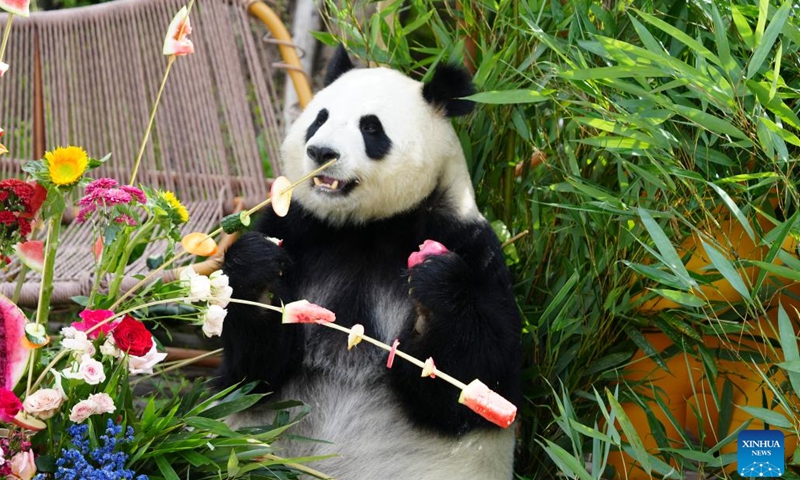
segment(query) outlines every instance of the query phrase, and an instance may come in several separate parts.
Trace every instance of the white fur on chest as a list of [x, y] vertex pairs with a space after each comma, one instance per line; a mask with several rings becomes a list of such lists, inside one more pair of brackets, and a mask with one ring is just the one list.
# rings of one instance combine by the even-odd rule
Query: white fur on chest
[[[323, 376], [305, 377], [301, 374], [285, 386], [280, 399], [312, 400], [312, 412], [288, 433], [323, 440], [330, 443], [302, 441], [283, 441], [278, 445], [283, 456], [297, 456], [336, 455], [331, 458], [314, 463], [312, 467], [339, 480], [451, 480], [455, 479], [508, 480], [512, 478], [514, 439], [513, 428], [502, 430], [477, 430], [459, 437], [447, 437], [410, 425], [386, 381], [368, 381], [374, 375], [381, 375], [381, 367], [368, 368], [370, 374], [350, 381]], [[252, 410], [231, 420], [235, 427], [272, 422], [273, 412]]]

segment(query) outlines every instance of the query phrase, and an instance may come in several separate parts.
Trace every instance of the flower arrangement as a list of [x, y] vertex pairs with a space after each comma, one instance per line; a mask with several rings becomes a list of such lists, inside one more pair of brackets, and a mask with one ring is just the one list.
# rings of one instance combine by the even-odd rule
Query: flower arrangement
[[[0, 258], [6, 264], [16, 255], [23, 265], [16, 282], [21, 286], [28, 268], [40, 271], [42, 279], [37, 308], [30, 319], [15, 305], [20, 288], [12, 298], [0, 298], [0, 478], [29, 480], [187, 478], [213, 477], [242, 478], [295, 478], [301, 474], [322, 478], [327, 476], [301, 464], [314, 459], [287, 459], [275, 455], [272, 444], [288, 426], [303, 417], [277, 419], [275, 425], [232, 431], [222, 420], [257, 403], [264, 396], [251, 394], [252, 385], [239, 385], [215, 393], [201, 384], [172, 386], [176, 390], [160, 399], [136, 397], [133, 387], [143, 379], [166, 374], [200, 358], [166, 365], [166, 355], [151, 331], [161, 325], [160, 307], [178, 306], [178, 317], [197, 325], [207, 337], [221, 336], [229, 302], [247, 303], [282, 312], [284, 324], [313, 323], [344, 332], [342, 346], [351, 349], [363, 341], [389, 351], [388, 369], [396, 356], [421, 367], [422, 376], [447, 381], [463, 391], [458, 401], [500, 426], [507, 427], [515, 420], [516, 408], [476, 379], [468, 385], [437, 369], [431, 357], [423, 362], [400, 351], [396, 340], [392, 347], [365, 335], [362, 325], [346, 328], [335, 324], [335, 313], [301, 299], [280, 307], [236, 299], [225, 275], [219, 271], [200, 273], [188, 260], [189, 255], [218, 256], [217, 234], [232, 234], [249, 225], [251, 215], [268, 204], [282, 217], [289, 211], [292, 188], [330, 166], [334, 160], [294, 182], [282, 177], [275, 180], [269, 198], [251, 209], [225, 217], [216, 231], [181, 234], [180, 230], [191, 214], [174, 193], [136, 184], [136, 176], [168, 75], [178, 56], [192, 54], [190, 4], [179, 11], [170, 23], [162, 51], [168, 60], [128, 185], [111, 178], [92, 178], [92, 171], [109, 160], [109, 156], [97, 159], [78, 146], [58, 147], [22, 167], [30, 178], [0, 180]], [[79, 206], [76, 222], [90, 225], [95, 239], [89, 247], [95, 259], [93, 286], [87, 296], [74, 298], [81, 310], [56, 333], [51, 324], [50, 301], [63, 212], [71, 202]], [[158, 265], [132, 288], [122, 291], [127, 266], [139, 257], [145, 245], [161, 239], [168, 244]], [[447, 251], [445, 246], [429, 240], [408, 258], [410, 266]], [[0, 47], [0, 74], [14, 66], [1, 63], [14, 14], [9, 17]], [[173, 265], [177, 274], [169, 278], [160, 274]], [[42, 233], [44, 240], [31, 239]], [[8, 151], [0, 144], [0, 155]]]

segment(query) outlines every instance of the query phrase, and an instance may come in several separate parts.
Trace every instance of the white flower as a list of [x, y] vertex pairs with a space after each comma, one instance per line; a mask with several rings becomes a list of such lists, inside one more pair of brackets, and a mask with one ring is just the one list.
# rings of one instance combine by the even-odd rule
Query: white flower
[[96, 406], [95, 413], [99, 414], [108, 413], [113, 413], [116, 409], [116, 408], [112, 399], [107, 393], [100, 393], [96, 394], [89, 394], [88, 401], [94, 402]]
[[211, 282], [208, 277], [199, 274], [190, 266], [182, 270], [180, 276], [182, 286], [189, 289], [188, 297], [192, 297], [193, 301], [203, 301], [211, 297]]
[[218, 306], [222, 308], [226, 307], [230, 301], [233, 291], [232, 287], [227, 286], [213, 292], [213, 296], [209, 300], [209, 304]]
[[227, 310], [217, 305], [210, 305], [206, 311], [204, 316], [202, 329], [204, 334], [209, 337], [216, 336], [220, 336], [222, 333], [224, 320], [227, 314]]
[[97, 413], [97, 404], [93, 400], [88, 399], [78, 402], [72, 409], [69, 417], [70, 421], [77, 423], [81, 423], [87, 419], [88, 417]]
[[148, 353], [141, 357], [133, 356], [129, 356], [129, 371], [131, 375], [146, 374], [153, 374], [153, 367], [165, 359], [167, 355], [166, 353], [159, 353], [154, 342]]
[[108, 356], [116, 358], [120, 358], [124, 357], [124, 352], [123, 352], [117, 348], [112, 335], [109, 335], [105, 340], [103, 344], [99, 348], [101, 355]]
[[63, 402], [64, 398], [60, 390], [49, 388], [40, 389], [27, 396], [23, 403], [23, 407], [25, 412], [42, 420], [46, 420], [54, 416]]
[[[88, 338], [86, 332], [78, 331], [73, 328], [74, 332], [68, 332], [71, 336], [63, 338], [61, 342], [62, 345], [65, 349], [92, 356], [95, 354], [96, 350], [93, 343]], [[62, 330], [62, 334], [66, 330], [73, 327], [67, 327]]]
[[224, 274], [221, 270], [217, 270], [212, 273], [209, 277], [211, 284], [212, 290], [218, 290], [229, 286], [229, 280], [228, 276]]
[[78, 371], [84, 381], [91, 385], [96, 385], [105, 381], [106, 377], [102, 363], [94, 359], [88, 355], [83, 355], [81, 361]]
[[74, 379], [83, 380], [83, 374], [79, 370], [79, 364], [73, 362], [71, 365], [61, 371], [62, 376], [68, 379]]
[[64, 327], [61, 329], [61, 333], [62, 337], [67, 338], [74, 338], [76, 334], [79, 331], [75, 328], [70, 326], [71, 327]]

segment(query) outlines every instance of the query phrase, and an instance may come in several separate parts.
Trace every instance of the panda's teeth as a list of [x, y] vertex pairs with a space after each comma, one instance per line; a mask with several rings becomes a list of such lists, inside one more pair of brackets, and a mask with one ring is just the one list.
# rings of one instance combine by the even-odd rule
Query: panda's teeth
[[330, 188], [333, 190], [337, 190], [339, 185], [339, 181], [337, 180], [335, 180], [331, 183]]
[[323, 182], [318, 178], [320, 177], [314, 177], [313, 179], [315, 186], [322, 186], [323, 184]]

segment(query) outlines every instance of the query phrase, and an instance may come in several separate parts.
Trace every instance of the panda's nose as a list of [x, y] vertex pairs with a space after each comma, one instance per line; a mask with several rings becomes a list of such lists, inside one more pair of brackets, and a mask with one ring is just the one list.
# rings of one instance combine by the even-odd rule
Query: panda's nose
[[318, 147], [314, 146], [307, 146], [307, 155], [319, 165], [323, 165], [331, 160], [339, 158], [339, 152], [327, 147], [321, 146]]

